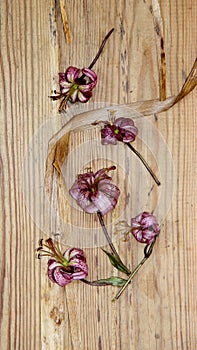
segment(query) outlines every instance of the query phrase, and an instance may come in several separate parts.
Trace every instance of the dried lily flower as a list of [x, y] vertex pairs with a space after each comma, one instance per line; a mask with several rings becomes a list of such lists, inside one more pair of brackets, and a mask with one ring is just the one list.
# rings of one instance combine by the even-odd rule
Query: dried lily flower
[[124, 226], [125, 228], [125, 233], [128, 238], [128, 233], [132, 233], [136, 240], [141, 243], [145, 243], [146, 245], [144, 249], [144, 257], [136, 267], [130, 274], [127, 280], [116, 295], [113, 301], [118, 299], [134, 277], [138, 272], [147, 260], [151, 255], [156, 241], [156, 237], [159, 235], [160, 229], [155, 216], [150, 213], [146, 212], [142, 212], [142, 213], [131, 219], [131, 223], [130, 230], [128, 224], [123, 221], [118, 225], [117, 232], [124, 232]]
[[136, 128], [132, 119], [122, 117], [115, 119], [114, 114], [115, 116], [115, 111], [110, 111], [110, 117], [108, 122], [99, 121], [95, 121], [92, 125], [96, 125], [100, 123], [104, 123], [104, 127], [101, 130], [101, 142], [103, 145], [110, 144], [116, 145], [118, 141], [122, 142], [128, 146], [138, 157], [142, 162], [158, 186], [159, 184], [160, 186], [160, 182], [149, 166], [148, 164], [142, 156], [131, 144], [135, 139], [138, 133], [138, 129]]
[[123, 234], [124, 236], [124, 240], [127, 241], [129, 240], [131, 234], [134, 236], [137, 241], [141, 243], [150, 244], [154, 241], [156, 236], [160, 233], [160, 229], [155, 216], [153, 214], [144, 211], [136, 216], [136, 217], [131, 219], [131, 226], [125, 221], [121, 221], [116, 224], [115, 234]]
[[103, 216], [114, 209], [117, 203], [118, 198], [120, 194], [120, 191], [118, 187], [111, 183], [112, 178], [108, 174], [109, 171], [117, 169], [114, 165], [110, 167], [101, 169], [95, 173], [91, 171], [83, 174], [79, 174], [75, 182], [69, 192], [72, 197], [76, 200], [78, 205], [86, 212], [90, 214], [96, 213], [98, 218], [104, 234], [109, 245], [111, 249], [112, 254], [105, 252], [113, 257], [113, 261], [115, 261], [115, 265], [121, 267], [125, 271], [129, 271], [127, 267], [123, 263], [120, 258], [107, 231], [103, 218]]
[[160, 233], [160, 229], [155, 216], [150, 213], [146, 212], [144, 212], [131, 219], [131, 231], [136, 240], [141, 243], [150, 244], [154, 241], [156, 236]]
[[120, 194], [118, 187], [111, 183], [112, 178], [108, 174], [109, 171], [117, 169], [114, 165], [110, 167], [101, 169], [95, 173], [91, 171], [83, 174], [79, 174], [75, 182], [69, 192], [72, 197], [76, 200], [78, 205], [86, 212], [92, 214], [90, 213], [95, 213], [99, 212], [104, 215], [113, 210], [117, 203], [118, 198]]
[[56, 96], [51, 96], [51, 100], [55, 100], [63, 98], [63, 100], [59, 108], [61, 111], [66, 105], [67, 101], [74, 103], [78, 101], [85, 103], [90, 99], [92, 95], [92, 91], [95, 87], [97, 83], [97, 77], [96, 73], [92, 70], [87, 68], [81, 69], [71, 66], [67, 68], [65, 73], [59, 73], [60, 92], [55, 95]]
[[117, 144], [117, 141], [121, 141], [125, 143], [132, 142], [134, 141], [137, 134], [138, 134], [138, 130], [134, 125], [133, 119], [120, 117], [120, 118], [115, 119], [105, 123], [104, 127], [101, 131], [101, 141], [103, 145], [108, 144]]
[[85, 278], [88, 274], [88, 267], [86, 262], [86, 258], [83, 250], [75, 248], [71, 248], [67, 250], [62, 254], [59, 247], [59, 243], [54, 243], [52, 239], [50, 238], [46, 240], [40, 240], [40, 245], [37, 249], [37, 254], [39, 258], [43, 256], [49, 256], [50, 258], [48, 262], [48, 276], [51, 281], [61, 286], [65, 286], [66, 285], [74, 280], [80, 280]]
[[85, 104], [92, 96], [92, 91], [95, 87], [97, 83], [97, 76], [95, 72], [91, 69], [95, 64], [101, 54], [106, 42], [114, 30], [113, 27], [105, 37], [100, 47], [98, 52], [93, 60], [90, 65], [86, 68], [80, 69], [76, 67], [70, 66], [66, 69], [65, 73], [59, 72], [59, 78], [60, 92], [55, 91], [55, 95], [49, 97], [53, 100], [63, 99], [62, 100], [59, 107], [59, 112], [62, 112], [66, 106], [68, 101], [72, 103], [79, 101]]

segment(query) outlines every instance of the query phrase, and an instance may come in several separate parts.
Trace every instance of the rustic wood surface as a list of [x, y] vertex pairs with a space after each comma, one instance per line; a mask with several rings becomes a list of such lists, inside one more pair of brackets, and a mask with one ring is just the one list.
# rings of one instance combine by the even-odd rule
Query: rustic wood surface
[[[10, 1], [1, 1], [1, 154], [1, 220], [2, 226], [0, 238], [1, 253], [0, 258], [0, 314], [1, 326], [0, 349], [5, 350], [62, 349], [101, 350], [148, 350], [195, 349], [197, 345], [196, 331], [197, 317], [196, 291], [197, 287], [197, 237], [195, 227], [197, 223], [196, 206], [197, 187], [196, 182], [196, 131], [197, 125], [195, 104], [196, 90], [169, 111], [149, 119], [161, 133], [171, 153], [175, 170], [174, 181], [174, 193], [171, 207], [162, 224], [162, 230], [152, 257], [116, 304], [111, 301], [117, 290], [113, 287], [100, 288], [87, 286], [79, 282], [71, 283], [65, 289], [49, 282], [46, 272], [46, 259], [36, 260], [34, 251], [39, 238], [48, 237], [34, 217], [44, 217], [44, 212], [37, 213], [38, 198], [34, 197], [35, 180], [33, 175], [36, 164], [29, 164], [24, 173], [24, 160], [31, 151], [38, 163], [42, 153], [42, 139], [37, 151], [31, 148], [30, 142], [39, 128], [51, 117], [57, 115], [58, 104], [48, 98], [52, 90], [58, 88], [58, 72], [70, 65], [81, 67], [89, 65], [106, 33], [114, 26], [115, 30], [107, 44], [101, 57], [94, 67], [99, 79], [92, 101], [113, 104], [122, 104], [159, 97], [159, 90], [156, 40], [150, 0], [129, 1], [108, 0], [102, 1], [81, 0], [49, 1], [26, 0]], [[167, 96], [177, 94], [194, 62], [196, 53], [197, 2], [192, 0], [160, 1], [164, 29], [167, 81]], [[89, 278], [93, 279], [109, 275], [113, 270], [95, 242], [95, 247], [84, 247], [89, 264]], [[134, 267], [142, 256], [142, 247], [133, 241], [126, 243], [119, 240], [115, 245], [130, 267]], [[79, 143], [89, 138], [89, 134], [78, 134], [73, 142]], [[68, 117], [64, 115], [57, 118], [59, 128], [63, 126]], [[136, 193], [131, 196], [133, 209], [141, 193]], [[138, 176], [132, 176], [135, 189], [140, 188]], [[66, 36], [63, 28], [61, 10], [67, 13], [63, 18], [67, 29]], [[23, 180], [27, 185], [29, 195], [23, 193]], [[127, 179], [117, 178], [124, 188]], [[79, 215], [79, 226], [84, 224], [84, 217]], [[168, 163], [166, 173], [161, 175], [168, 181]], [[127, 218], [133, 214], [127, 210]], [[98, 154], [99, 159], [105, 156]], [[54, 131], [58, 130], [55, 123]]]

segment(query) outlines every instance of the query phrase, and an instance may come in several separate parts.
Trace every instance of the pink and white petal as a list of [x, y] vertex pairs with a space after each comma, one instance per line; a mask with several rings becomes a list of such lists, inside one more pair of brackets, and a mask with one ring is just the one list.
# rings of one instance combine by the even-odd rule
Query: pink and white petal
[[143, 212], [142, 216], [141, 223], [143, 226], [148, 227], [153, 225], [156, 224], [156, 218], [151, 214], [147, 212]]
[[89, 199], [89, 194], [88, 192], [88, 197], [86, 197], [87, 196], [83, 193], [80, 193], [79, 197], [78, 195], [77, 203], [82, 209], [88, 213], [95, 213], [97, 212], [97, 208], [96, 207]]
[[78, 89], [74, 90], [74, 91], [70, 97], [71, 102], [74, 103], [78, 100]]
[[116, 119], [115, 120], [114, 125], [119, 127], [122, 128], [126, 128], [128, 126], [134, 126], [134, 124], [133, 120], [129, 118], [120, 117]]
[[71, 276], [65, 271], [63, 269], [62, 265], [55, 260], [54, 259], [50, 259], [48, 262], [48, 276], [51, 281], [60, 285], [63, 286], [71, 282], [72, 280], [72, 276]]
[[66, 93], [69, 92], [72, 86], [72, 83], [69, 83], [65, 81], [61, 83], [60, 84], [60, 90], [62, 93]]
[[92, 82], [97, 82], [97, 77], [96, 73], [92, 70], [88, 68], [83, 68], [82, 71], [83, 74], [89, 77]]
[[86, 212], [90, 214], [96, 213], [97, 211], [97, 207], [93, 204], [95, 203], [90, 202], [89, 200], [87, 201], [81, 200], [83, 201], [78, 201], [78, 205], [81, 206], [82, 209]]
[[90, 82], [92, 83], [82, 84], [84, 85], [79, 85], [80, 90], [84, 92], [88, 92], [92, 91], [95, 87], [97, 82]]
[[109, 183], [105, 181], [101, 181], [98, 186], [98, 191], [100, 191], [105, 195], [109, 197], [115, 198], [116, 202], [120, 194], [120, 191], [118, 187], [111, 183]]
[[69, 82], [74, 82], [76, 78], [78, 78], [79, 75], [81, 71], [80, 69], [76, 67], [71, 66], [67, 68], [65, 74], [66, 80]]
[[59, 83], [61, 83], [65, 81], [66, 81], [66, 79], [65, 72], [60, 72], [59, 75]]
[[136, 135], [136, 134], [129, 131], [126, 131], [124, 130], [123, 142], [126, 143], [135, 141]]
[[78, 198], [80, 194], [81, 191], [78, 184], [78, 180], [75, 180], [75, 182], [69, 191], [69, 194], [76, 200], [78, 200]]
[[73, 280], [80, 280], [86, 278], [88, 274], [84, 271], [78, 271], [80, 272], [75, 272], [72, 274]]
[[113, 210], [117, 202], [114, 198], [110, 198], [106, 196], [106, 195], [99, 191], [98, 191], [96, 195], [94, 196], [92, 196], [92, 201], [96, 207], [97, 209], [97, 211], [99, 211], [104, 215]]
[[103, 145], [110, 144], [116, 145], [117, 144], [117, 140], [116, 137], [113, 132], [109, 126], [105, 126], [101, 131], [101, 142]]
[[74, 268], [74, 272], [73, 271], [72, 275], [75, 273], [78, 273], [82, 271], [85, 275], [86, 277], [88, 274], [88, 266], [86, 262], [81, 260], [79, 260], [77, 261], [72, 264], [69, 265]]
[[78, 91], [78, 98], [80, 102], [85, 103], [90, 99], [92, 95], [91, 91], [87, 91], [85, 94], [80, 88]]
[[72, 283], [73, 278], [72, 274], [71, 274], [67, 272], [62, 268], [58, 268], [60, 267], [56, 268], [53, 272], [53, 277], [54, 279], [57, 284], [63, 287], [70, 283], [71, 281]]
[[85, 259], [85, 255], [82, 249], [78, 248], [71, 248], [68, 250], [69, 256], [69, 262], [70, 262], [74, 259], [80, 259], [84, 261], [85, 261], [86, 257]]
[[138, 131], [137, 127], [136, 127], [133, 125], [128, 125], [123, 128], [123, 126], [122, 129], [124, 129], [125, 131], [126, 132], [134, 134], [136, 137], [138, 133]]

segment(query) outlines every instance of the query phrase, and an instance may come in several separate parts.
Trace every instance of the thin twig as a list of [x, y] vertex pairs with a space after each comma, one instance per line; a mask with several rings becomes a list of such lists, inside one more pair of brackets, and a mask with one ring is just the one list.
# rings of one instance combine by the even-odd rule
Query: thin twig
[[156, 239], [149, 245], [146, 245], [146, 246], [144, 250], [144, 257], [141, 261], [133, 271], [130, 275], [123, 287], [121, 288], [114, 298], [113, 301], [116, 301], [121, 295], [127, 287], [133, 278], [137, 273], [150, 256], [152, 253], [153, 249]]
[[118, 253], [117, 252], [112, 242], [111, 238], [108, 233], [104, 222], [103, 220], [103, 216], [101, 212], [99, 211], [98, 210], [97, 214], [99, 221], [103, 230], [105, 236], [110, 247], [112, 252], [119, 260], [121, 263], [121, 260]]
[[158, 186], [161, 184], [161, 183], [157, 177], [149, 166], [148, 164], [142, 156], [131, 144], [132, 143], [125, 143], [139, 158], [142, 162], [154, 180]]
[[105, 37], [100, 47], [98, 52], [92, 62], [89, 66], [88, 68], [91, 69], [95, 64], [101, 54], [104, 47], [108, 39], [113, 32], [114, 30], [114, 28], [112, 28]]

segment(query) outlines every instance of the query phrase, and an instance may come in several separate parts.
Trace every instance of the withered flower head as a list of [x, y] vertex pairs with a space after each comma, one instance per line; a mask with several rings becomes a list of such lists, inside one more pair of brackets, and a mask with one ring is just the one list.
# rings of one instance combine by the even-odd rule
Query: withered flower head
[[101, 141], [103, 145], [106, 144], [117, 144], [117, 140], [126, 143], [133, 142], [138, 134], [138, 130], [135, 126], [133, 120], [129, 118], [120, 117], [120, 118], [115, 119], [105, 123], [104, 127], [101, 130]]
[[148, 212], [144, 212], [131, 219], [131, 231], [133, 235], [136, 239], [139, 242], [147, 244], [151, 244], [159, 233], [160, 229], [155, 216]]
[[114, 165], [110, 167], [101, 169], [95, 173], [91, 171], [83, 174], [78, 175], [75, 182], [71, 188], [69, 192], [72, 197], [76, 200], [78, 205], [87, 213], [95, 213], [100, 212], [103, 216], [109, 212], [114, 209], [117, 203], [118, 198], [120, 194], [120, 191], [118, 187], [111, 183], [112, 178], [108, 174], [109, 171], [117, 169]]
[[97, 75], [93, 70], [86, 68], [81, 69], [71, 66], [66, 69], [65, 73], [59, 73], [60, 92], [53, 96], [51, 96], [51, 99], [55, 100], [59, 99], [63, 99], [60, 105], [59, 110], [61, 111], [66, 105], [69, 100], [72, 103], [79, 101], [83, 103], [87, 102], [92, 96], [92, 91], [95, 87], [97, 83]]
[[124, 236], [124, 241], [128, 241], [131, 235], [133, 235], [138, 242], [147, 244], [151, 244], [159, 233], [160, 229], [155, 216], [148, 212], [143, 212], [139, 214], [136, 217], [131, 219], [131, 225], [128, 225], [126, 221], [121, 221], [116, 224], [115, 234], [120, 234]]
[[71, 248], [67, 250], [62, 254], [60, 250], [58, 242], [55, 242], [50, 238], [46, 240], [40, 240], [40, 245], [37, 249], [37, 254], [38, 258], [43, 257], [41, 256], [46, 256], [50, 257], [48, 264], [48, 276], [51, 281], [61, 286], [65, 286], [66, 285], [74, 280], [80, 280], [85, 278], [88, 274], [88, 267], [86, 262], [86, 258], [83, 250], [75, 248]]
[[59, 78], [60, 92], [55, 91], [55, 95], [50, 96], [52, 100], [62, 99], [59, 108], [59, 112], [63, 111], [66, 106], [68, 101], [72, 103], [79, 101], [85, 103], [90, 99], [92, 95], [92, 91], [95, 87], [97, 83], [97, 77], [96, 73], [91, 69], [95, 64], [100, 56], [107, 41], [110, 36], [113, 33], [114, 29], [113, 27], [107, 34], [103, 40], [99, 49], [95, 57], [91, 63], [87, 68], [80, 69], [76, 67], [72, 66], [68, 67], [65, 72], [59, 72]]

